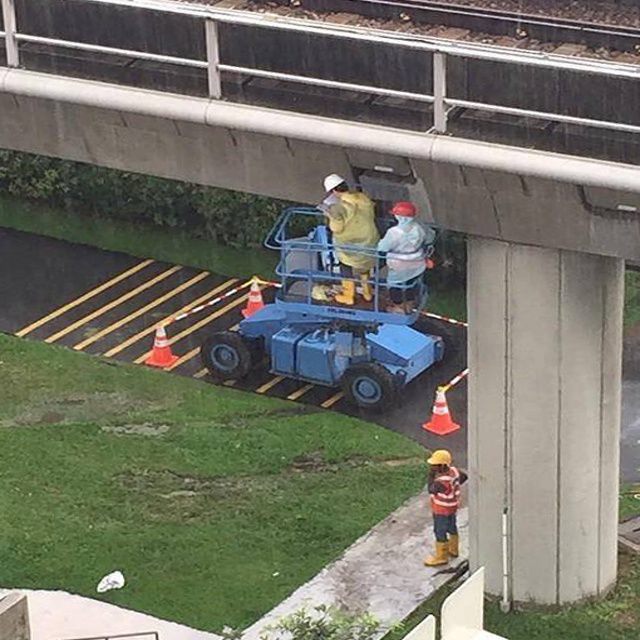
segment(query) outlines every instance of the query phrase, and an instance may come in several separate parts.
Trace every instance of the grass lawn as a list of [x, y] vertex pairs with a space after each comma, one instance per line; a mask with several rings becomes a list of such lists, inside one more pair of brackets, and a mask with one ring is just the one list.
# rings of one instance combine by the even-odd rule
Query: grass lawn
[[[323, 567], [365, 531], [422, 488], [425, 471], [420, 448], [398, 435], [355, 419], [145, 369], [88, 358], [65, 349], [0, 335], [0, 368], [4, 382], [0, 389], [0, 586], [69, 590], [216, 632], [226, 624], [242, 628], [259, 617]], [[115, 569], [122, 570], [129, 583], [123, 590], [97, 596], [94, 589], [101, 576]]]

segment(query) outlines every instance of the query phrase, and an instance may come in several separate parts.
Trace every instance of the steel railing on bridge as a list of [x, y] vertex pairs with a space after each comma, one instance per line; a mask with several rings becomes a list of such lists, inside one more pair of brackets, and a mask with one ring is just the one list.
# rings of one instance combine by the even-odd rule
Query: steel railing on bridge
[[[132, 48], [121, 48], [80, 41], [34, 35], [22, 32], [16, 18], [15, 0], [1, 0], [4, 28], [0, 33], [5, 42], [7, 65], [11, 67], [21, 67], [21, 43], [29, 43], [56, 48], [83, 51], [207, 70], [208, 97], [214, 100], [223, 99], [221, 76], [222, 72], [380, 96], [392, 97], [430, 104], [433, 108], [433, 131], [443, 133], [447, 131], [447, 119], [453, 109], [460, 108], [628, 133], [640, 133], [640, 126], [611, 120], [594, 119], [547, 111], [534, 110], [458, 98], [447, 95], [447, 60], [452, 57], [558, 70], [579, 74], [590, 74], [640, 81], [640, 67], [635, 65], [559, 55], [473, 43], [446, 41], [409, 34], [290, 18], [280, 18], [259, 13], [185, 4], [161, 0], [77, 0], [78, 2], [107, 4], [149, 11], [183, 15], [200, 20], [205, 34], [206, 59], [187, 58], [139, 50], [132, 41]], [[226, 63], [220, 58], [219, 24], [238, 25], [255, 29], [285, 31], [327, 38], [366, 42], [373, 45], [401, 47], [432, 54], [432, 94], [347, 82]]]

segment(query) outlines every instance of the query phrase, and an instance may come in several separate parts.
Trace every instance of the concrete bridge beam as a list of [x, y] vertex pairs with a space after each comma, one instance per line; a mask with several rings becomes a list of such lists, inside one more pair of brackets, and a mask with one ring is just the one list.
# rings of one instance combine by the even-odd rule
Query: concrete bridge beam
[[470, 522], [470, 547], [472, 568], [487, 566], [487, 590], [496, 595], [502, 592], [502, 546], [501, 523], [504, 506], [508, 509], [508, 549], [509, 597], [518, 602], [561, 604], [605, 594], [616, 580], [623, 289], [623, 263], [622, 259], [473, 238], [469, 240], [468, 279], [470, 393], [469, 412]]

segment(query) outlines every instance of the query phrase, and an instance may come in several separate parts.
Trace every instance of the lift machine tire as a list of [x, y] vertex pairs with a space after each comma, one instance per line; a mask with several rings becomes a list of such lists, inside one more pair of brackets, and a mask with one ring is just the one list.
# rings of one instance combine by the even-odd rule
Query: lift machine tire
[[241, 379], [249, 373], [256, 357], [252, 355], [251, 345], [239, 334], [231, 331], [225, 331], [214, 334], [206, 339], [201, 348], [201, 356], [203, 364], [214, 378], [221, 380]]
[[397, 394], [397, 386], [394, 378], [390, 372], [378, 363], [369, 362], [361, 363], [349, 367], [342, 378], [341, 385], [346, 398], [353, 404], [367, 410], [384, 411], [391, 407], [395, 401]]

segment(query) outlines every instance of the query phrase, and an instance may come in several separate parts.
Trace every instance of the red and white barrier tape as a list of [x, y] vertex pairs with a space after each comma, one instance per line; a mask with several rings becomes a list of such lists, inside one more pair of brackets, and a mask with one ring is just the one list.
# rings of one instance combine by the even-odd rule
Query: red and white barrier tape
[[469, 368], [467, 368], [456, 376], [447, 384], [439, 387], [445, 393], [465, 378], [469, 373]]
[[455, 325], [459, 326], [468, 327], [468, 323], [466, 322], [447, 317], [439, 315], [434, 313], [424, 311], [420, 313], [426, 317], [428, 317], [449, 323]]
[[214, 306], [226, 299], [240, 292], [255, 283], [264, 286], [281, 286], [277, 283], [274, 283], [262, 280], [258, 277], [254, 277], [240, 285], [237, 286], [212, 300], [198, 306], [169, 319], [163, 324], [166, 326], [175, 322], [186, 318], [192, 315], [200, 312], [207, 308]]
[[265, 286], [270, 286], [278, 288], [280, 288], [284, 285], [278, 282], [268, 281], [262, 279], [256, 276], [254, 276], [250, 282], [254, 282], [254, 281], [258, 284]]

